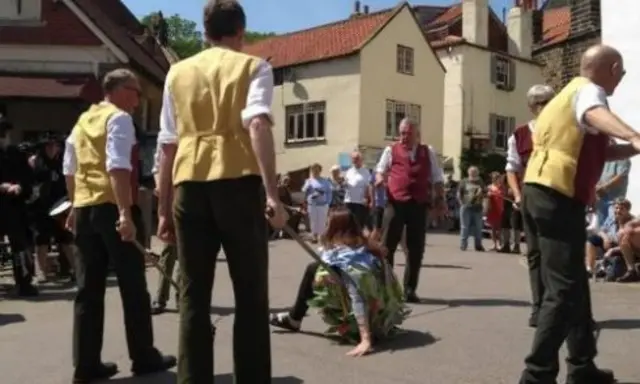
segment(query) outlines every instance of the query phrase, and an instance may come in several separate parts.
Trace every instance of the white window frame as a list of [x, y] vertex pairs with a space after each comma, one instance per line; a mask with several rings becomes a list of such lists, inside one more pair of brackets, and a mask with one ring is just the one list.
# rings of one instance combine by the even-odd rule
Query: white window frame
[[491, 135], [492, 141], [491, 146], [497, 150], [506, 151], [508, 146], [508, 140], [512, 133], [513, 129], [513, 118], [506, 116], [498, 115], [494, 115], [491, 130], [492, 134]]
[[409, 75], [413, 75], [415, 66], [414, 57], [414, 50], [413, 48], [401, 45], [397, 45], [397, 50], [396, 54], [397, 60], [397, 72], [403, 74]]
[[[323, 141], [326, 140], [326, 129], [327, 125], [326, 104], [324, 101], [301, 104], [290, 105], [285, 107], [285, 143], [288, 144]], [[314, 134], [310, 136], [307, 135], [307, 115], [313, 115], [314, 127]], [[291, 121], [293, 118], [294, 129], [294, 133], [293, 137], [289, 137], [289, 132]], [[320, 123], [320, 116], [322, 115], [323, 131], [321, 135], [318, 131]], [[302, 119], [302, 124], [300, 124], [300, 116]]]
[[395, 140], [398, 136], [398, 127], [402, 119], [406, 117], [410, 118], [416, 125], [416, 129], [420, 129], [421, 121], [421, 106], [417, 104], [388, 99], [386, 100], [385, 121], [385, 139], [390, 140]]
[[496, 85], [503, 88], [508, 88], [511, 83], [510, 78], [511, 75], [510, 70], [510, 63], [509, 59], [503, 57], [497, 56], [495, 62], [495, 69], [494, 67], [495, 75]]

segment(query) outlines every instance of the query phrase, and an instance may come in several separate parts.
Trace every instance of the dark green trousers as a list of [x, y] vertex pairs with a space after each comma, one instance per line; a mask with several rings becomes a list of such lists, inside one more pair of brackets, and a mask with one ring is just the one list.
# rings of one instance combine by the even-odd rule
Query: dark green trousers
[[[150, 307], [150, 298], [147, 288], [144, 257], [132, 243], [122, 241], [116, 230], [116, 222], [119, 217], [117, 207], [111, 203], [76, 209], [76, 234], [75, 243], [77, 248], [75, 264], [77, 279], [77, 294], [74, 305], [73, 350], [73, 357], [76, 370], [92, 370], [100, 361], [103, 342], [104, 314], [104, 301], [109, 260], [113, 261], [116, 273], [123, 306], [126, 337], [130, 359], [134, 361], [144, 361], [157, 353], [153, 346], [153, 334]], [[144, 235], [140, 211], [133, 208], [133, 216], [139, 235]]]
[[[165, 244], [160, 255], [159, 265], [165, 272], [169, 276], [173, 276], [175, 265], [176, 267], [177, 255], [176, 246], [172, 244]], [[158, 288], [155, 300], [158, 304], [165, 305], [169, 298], [171, 287], [170, 281], [162, 274], [158, 272], [159, 278]], [[176, 292], [176, 299], [178, 296], [178, 292]]]
[[234, 375], [236, 384], [271, 384], [271, 359], [268, 294], [268, 243], [264, 196], [261, 179], [255, 176], [207, 182], [183, 182], [175, 188], [174, 212], [181, 283], [180, 308], [180, 331], [178, 361], [178, 384], [211, 384], [214, 378], [213, 341], [210, 311], [217, 254], [224, 249], [235, 296], [235, 311], [233, 339]]
[[549, 188], [533, 184], [526, 184], [523, 188], [523, 206], [524, 222], [529, 250], [539, 250], [539, 275], [538, 291], [544, 292], [538, 314], [538, 322], [531, 352], [525, 361], [526, 367], [522, 375], [520, 384], [555, 384], [559, 368], [558, 351], [566, 339], [568, 350], [568, 375], [574, 379], [581, 380], [595, 368], [593, 361], [597, 353], [593, 325], [590, 292], [585, 264], [585, 245], [586, 241], [585, 218], [585, 205], [580, 203]]

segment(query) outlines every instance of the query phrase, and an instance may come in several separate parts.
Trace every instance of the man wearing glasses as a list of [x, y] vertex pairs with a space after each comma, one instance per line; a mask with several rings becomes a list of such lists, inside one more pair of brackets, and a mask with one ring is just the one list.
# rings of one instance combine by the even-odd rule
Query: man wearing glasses
[[115, 364], [101, 362], [103, 338], [105, 288], [109, 261], [115, 266], [123, 305], [127, 344], [134, 374], [141, 375], [166, 370], [176, 365], [176, 358], [162, 355], [153, 345], [150, 298], [147, 288], [144, 257], [133, 243], [142, 232], [141, 226], [142, 220], [136, 205], [139, 160], [132, 114], [139, 105], [140, 86], [136, 76], [129, 69], [117, 69], [105, 75], [102, 86], [105, 98], [102, 102], [93, 105], [81, 115], [66, 142], [63, 163], [63, 171], [72, 208], [67, 221], [67, 227], [74, 232], [78, 254], [76, 259], [77, 291], [74, 307], [73, 353], [75, 370], [73, 383], [86, 383], [108, 378], [116, 374], [118, 370]]
[[[521, 231], [523, 230], [522, 215], [519, 208], [522, 198], [522, 179], [533, 147], [532, 136], [535, 126], [536, 119], [544, 107], [555, 95], [554, 89], [547, 85], [539, 84], [531, 87], [526, 95], [529, 108], [534, 117], [531, 121], [516, 128], [508, 140], [508, 147], [506, 169], [507, 181], [513, 197], [513, 203], [505, 200], [505, 207], [506, 217], [503, 217], [502, 234], [502, 250], [509, 252], [509, 231], [513, 229], [514, 252], [519, 253], [519, 246], [521, 238]], [[530, 326], [535, 327], [538, 312], [542, 299], [543, 292], [540, 274], [540, 262], [539, 253], [527, 249], [527, 257], [532, 295], [532, 314], [529, 321]]]

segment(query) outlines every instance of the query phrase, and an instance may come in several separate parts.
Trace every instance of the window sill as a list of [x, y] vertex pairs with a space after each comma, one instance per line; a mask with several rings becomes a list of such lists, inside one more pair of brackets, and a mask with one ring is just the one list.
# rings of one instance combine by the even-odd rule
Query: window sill
[[301, 148], [317, 146], [322, 145], [326, 145], [327, 143], [326, 137], [322, 139], [317, 139], [301, 140], [285, 141], [284, 145], [285, 145], [286, 148]]
[[414, 76], [414, 72], [409, 72], [397, 71], [398, 74], [410, 76]]
[[39, 20], [35, 19], [31, 20], [25, 19], [27, 20], [7, 19], [0, 19], [0, 27], [41, 27], [46, 25], [46, 22]]

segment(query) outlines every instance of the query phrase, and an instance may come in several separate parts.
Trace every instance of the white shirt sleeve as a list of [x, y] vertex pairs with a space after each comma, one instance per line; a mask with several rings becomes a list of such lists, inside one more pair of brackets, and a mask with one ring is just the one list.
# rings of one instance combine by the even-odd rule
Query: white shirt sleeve
[[160, 160], [161, 160], [162, 152], [161, 144], [158, 142], [156, 146], [156, 147], [153, 160], [153, 166], [151, 172], [155, 175], [159, 172]]
[[584, 122], [584, 115], [590, 110], [597, 107], [603, 107], [608, 108], [607, 96], [604, 89], [592, 83], [584, 85], [577, 91], [573, 101], [576, 120], [580, 129], [584, 130], [590, 133], [597, 133]]
[[173, 98], [170, 91], [169, 83], [165, 82], [162, 101], [162, 105], [160, 115], [160, 128], [157, 139], [158, 145], [165, 144], [173, 144], [177, 143], [178, 138], [176, 125], [175, 122], [175, 111]]
[[379, 173], [385, 173], [389, 168], [391, 164], [391, 147], [387, 146], [383, 151], [376, 167], [376, 172]]
[[444, 183], [444, 176], [442, 168], [440, 167], [436, 152], [432, 146], [428, 146], [430, 160], [431, 168], [431, 181], [433, 184], [440, 183]]
[[516, 143], [515, 137], [512, 133], [507, 142], [507, 149], [506, 166], [505, 168], [506, 172], [520, 172], [522, 168], [521, 161], [517, 148]]
[[63, 174], [66, 176], [71, 176], [75, 175], [77, 168], [77, 163], [76, 156], [73, 139], [73, 131], [65, 141], [65, 144], [63, 158]]
[[242, 112], [242, 119], [244, 127], [247, 128], [253, 118], [261, 115], [265, 115], [273, 122], [271, 108], [273, 96], [274, 80], [272, 67], [269, 63], [263, 60], [259, 65], [256, 72], [254, 73], [250, 84], [247, 97], [246, 106]]
[[114, 169], [132, 170], [131, 157], [132, 147], [136, 144], [135, 131], [132, 117], [128, 113], [122, 112], [118, 112], [111, 117], [107, 123], [106, 154], [106, 167], [107, 171], [116, 170]]

